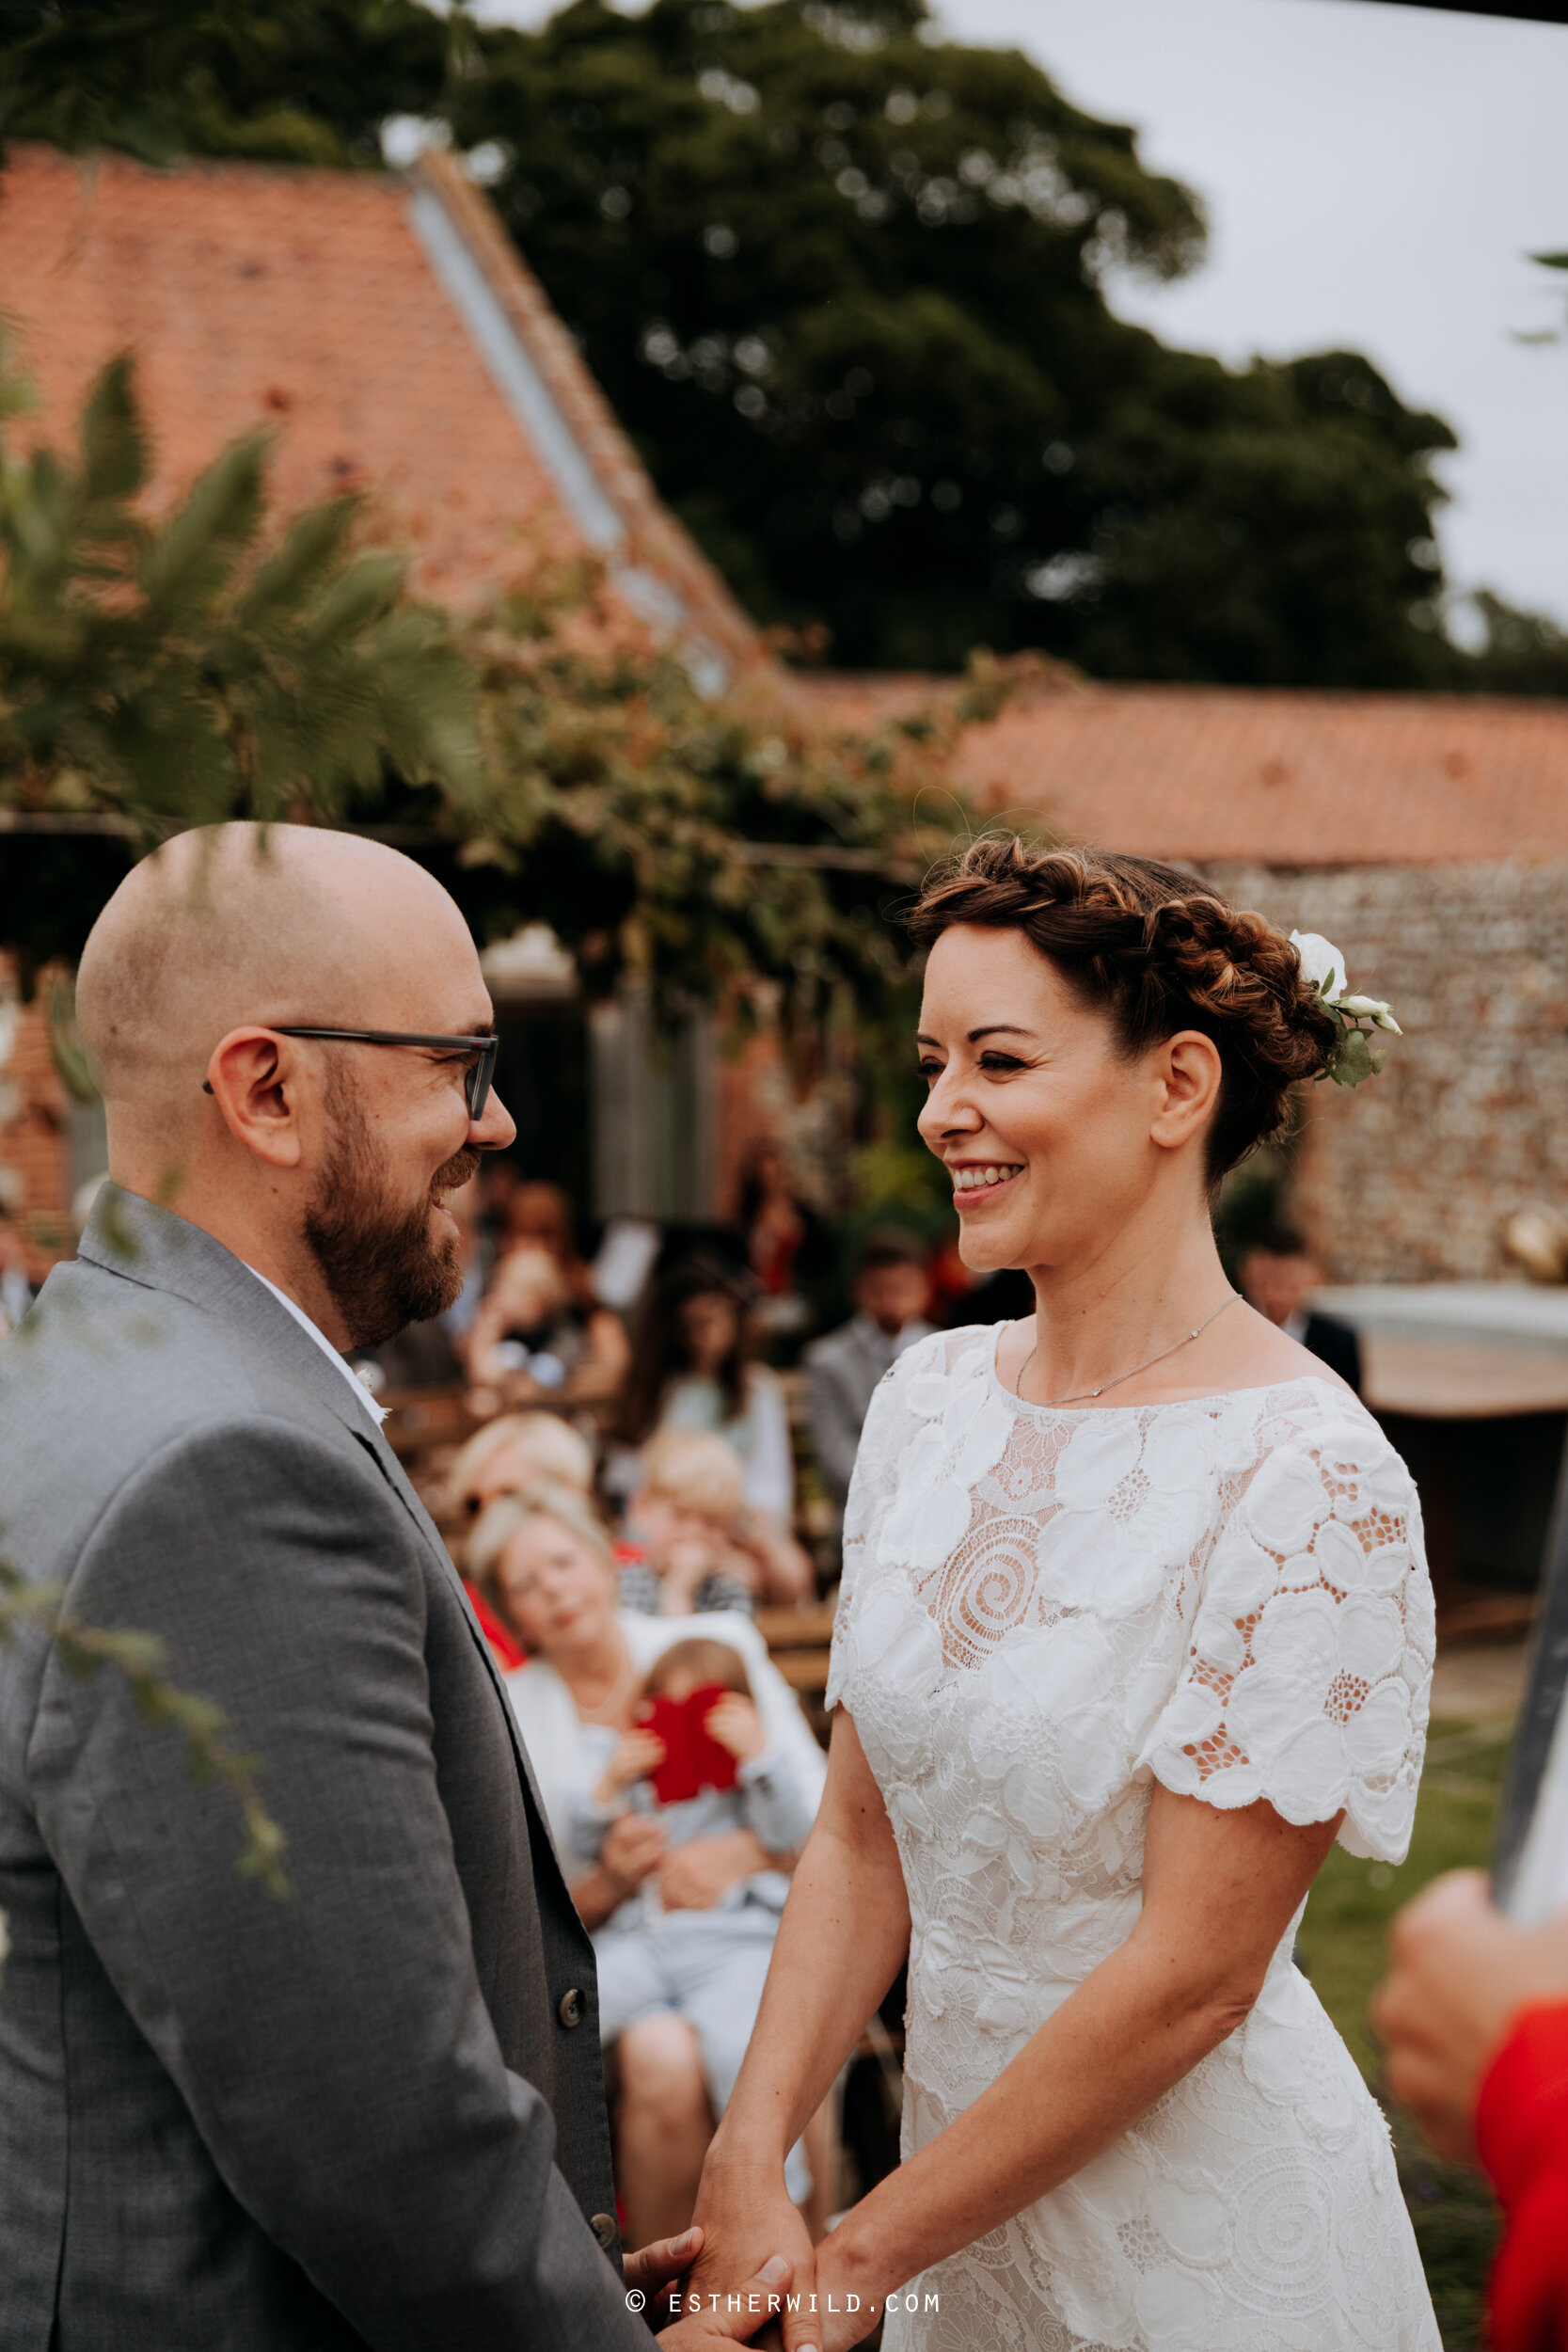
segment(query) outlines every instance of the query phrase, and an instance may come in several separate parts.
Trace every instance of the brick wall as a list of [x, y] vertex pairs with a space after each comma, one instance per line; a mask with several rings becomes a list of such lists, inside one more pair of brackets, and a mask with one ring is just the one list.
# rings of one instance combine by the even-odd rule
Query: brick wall
[[1388, 999], [1404, 1028], [1382, 1077], [1354, 1091], [1323, 1085], [1309, 1091], [1294, 1200], [1336, 1279], [1494, 1279], [1511, 1271], [1499, 1244], [1502, 1221], [1524, 1202], [1542, 1199], [1568, 1207], [1568, 862], [1278, 869], [1254, 865], [1212, 865], [1205, 870], [1238, 903], [1257, 907], [1285, 928], [1323, 933], [1344, 951], [1352, 987]]

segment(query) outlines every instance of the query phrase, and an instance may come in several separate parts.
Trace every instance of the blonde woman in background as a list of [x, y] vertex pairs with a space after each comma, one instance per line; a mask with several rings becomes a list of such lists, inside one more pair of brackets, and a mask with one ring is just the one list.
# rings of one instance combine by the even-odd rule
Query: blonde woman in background
[[[631, 1730], [634, 1701], [653, 1661], [678, 1640], [716, 1634], [741, 1656], [770, 1746], [786, 1755], [816, 1808], [826, 1763], [795, 1699], [747, 1617], [724, 1613], [677, 1619], [620, 1612], [610, 1542], [580, 1492], [542, 1484], [523, 1495], [499, 1497], [483, 1515], [466, 1551], [466, 1573], [529, 1654], [505, 1681], [534, 1767], [552, 1836], [562, 1854], [570, 1851], [574, 1808], [590, 1796], [600, 1772], [586, 1729]], [[687, 2227], [713, 2123], [699, 2039], [689, 2020], [666, 2010], [629, 2023], [616, 2043], [620, 2095], [616, 2125], [616, 2162], [628, 2245], [643, 2245]], [[641, 1887], [652, 1882], [666, 1911], [708, 1909], [746, 1879], [793, 1858], [770, 1855], [748, 1828], [693, 1840], [670, 1851], [657, 1820], [629, 1812], [610, 1825], [597, 1864], [576, 1872], [570, 1888], [586, 1927], [595, 1931]], [[807, 2134], [814, 2170], [827, 2173]]]

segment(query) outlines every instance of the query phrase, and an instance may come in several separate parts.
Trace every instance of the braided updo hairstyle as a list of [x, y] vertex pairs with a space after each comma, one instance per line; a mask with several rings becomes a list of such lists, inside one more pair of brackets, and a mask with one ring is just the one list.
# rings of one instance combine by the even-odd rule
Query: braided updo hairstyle
[[1285, 1124], [1291, 1087], [1322, 1072], [1338, 1032], [1301, 973], [1297, 952], [1281, 931], [1259, 914], [1234, 909], [1208, 884], [1179, 868], [1141, 858], [1085, 849], [1040, 850], [1016, 837], [974, 842], [956, 870], [927, 883], [909, 920], [917, 942], [926, 947], [955, 924], [1018, 930], [1053, 963], [1082, 1000], [1108, 1014], [1120, 1050], [1130, 1058], [1184, 1028], [1206, 1034], [1219, 1050], [1223, 1073], [1218, 1105], [1207, 1140], [1207, 1174], [1211, 1184]]

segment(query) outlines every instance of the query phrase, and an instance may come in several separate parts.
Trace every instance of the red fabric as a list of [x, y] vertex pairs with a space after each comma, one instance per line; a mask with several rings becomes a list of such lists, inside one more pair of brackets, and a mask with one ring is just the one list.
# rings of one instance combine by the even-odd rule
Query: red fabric
[[1492, 2273], [1489, 2299], [1492, 2352], [1568, 2352], [1568, 2003], [1525, 2010], [1517, 2018], [1481, 2084], [1475, 2128], [1480, 2153], [1505, 2209], [1507, 2228]]
[[737, 1784], [736, 1758], [706, 1730], [706, 1716], [716, 1702], [728, 1694], [724, 1685], [714, 1683], [699, 1687], [679, 1702], [663, 1695], [654, 1697], [640, 1714], [640, 1721], [664, 1742], [665, 1757], [650, 1777], [657, 1801], [662, 1805], [694, 1797], [704, 1788], [731, 1789]]
[[478, 1589], [465, 1581], [465, 1587], [481, 1626], [502, 1670], [510, 1671], [526, 1662], [527, 1654]]

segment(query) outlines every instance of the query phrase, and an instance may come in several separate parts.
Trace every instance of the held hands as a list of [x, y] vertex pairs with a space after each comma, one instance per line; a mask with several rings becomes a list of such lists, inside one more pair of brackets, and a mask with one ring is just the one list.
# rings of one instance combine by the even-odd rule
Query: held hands
[[1568, 2000], [1568, 1920], [1559, 1919], [1534, 1931], [1518, 1928], [1492, 1907], [1485, 1874], [1472, 1870], [1446, 1873], [1397, 1915], [1391, 1936], [1394, 1967], [1374, 1998], [1372, 2018], [1387, 2045], [1387, 2076], [1393, 2092], [1416, 2116], [1435, 2150], [1451, 2159], [1475, 2162], [1474, 2116], [1482, 2080], [1517, 2011], [1533, 2004]]
[[687, 2292], [704, 2299], [734, 2292], [736, 2280], [757, 2271], [769, 2251], [776, 2249], [789, 2263], [791, 2274], [786, 2300], [799, 2300], [800, 2310], [781, 2314], [781, 2341], [794, 2352], [821, 2344], [819, 2326], [809, 2318], [816, 2281], [815, 2257], [804, 2220], [785, 2190], [782, 2160], [726, 2159], [719, 2137], [712, 2143], [698, 2193], [697, 2220], [704, 2245], [687, 2283]]
[[[751, 2338], [769, 2323], [789, 2290], [791, 2268], [787, 2259], [775, 2255], [760, 2265], [755, 2274], [722, 2296], [722, 2308], [695, 2310], [664, 2330], [659, 2340], [666, 2352], [708, 2352], [708, 2347]], [[624, 2258], [623, 2270], [628, 2308], [641, 2312], [651, 2302], [668, 2312], [673, 2306], [683, 2307], [688, 2299], [682, 2293], [682, 2274], [703, 2246], [703, 2230], [694, 2227], [676, 2238], [659, 2241]], [[737, 2309], [727, 2308], [734, 2294]]]
[[882, 2297], [868, 2286], [864, 2273], [853, 2261], [847, 2237], [835, 2241], [836, 2233], [813, 2250], [802, 2217], [788, 2197], [781, 2160], [728, 2158], [716, 2138], [705, 2169], [697, 2203], [704, 2249], [693, 2267], [685, 2291], [705, 2298], [732, 2292], [735, 2278], [757, 2266], [756, 2247], [779, 2244], [792, 2262], [793, 2275], [780, 2317], [778, 2341], [787, 2352], [847, 2352], [873, 2331], [882, 2312]]

